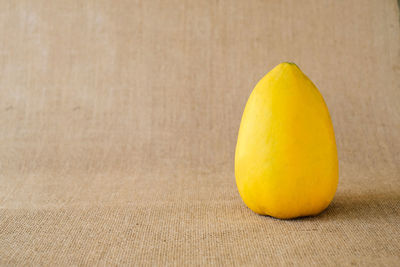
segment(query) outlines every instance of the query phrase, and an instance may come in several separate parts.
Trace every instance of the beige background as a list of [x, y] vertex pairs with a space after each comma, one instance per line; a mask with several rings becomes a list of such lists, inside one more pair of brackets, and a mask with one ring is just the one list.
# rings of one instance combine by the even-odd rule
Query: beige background
[[[220, 264], [233, 265], [297, 264], [396, 265], [400, 260], [400, 45], [399, 11], [396, 0], [356, 1], [160, 1], [4, 1], [0, 5], [0, 265], [91, 265], [95, 264], [186, 265]], [[281, 61], [295, 61], [319, 88], [329, 107], [335, 129], [340, 163], [340, 182], [334, 203], [318, 217], [286, 221], [256, 215], [244, 206], [236, 190], [233, 165], [235, 144], [242, 112], [248, 96], [259, 79]]]

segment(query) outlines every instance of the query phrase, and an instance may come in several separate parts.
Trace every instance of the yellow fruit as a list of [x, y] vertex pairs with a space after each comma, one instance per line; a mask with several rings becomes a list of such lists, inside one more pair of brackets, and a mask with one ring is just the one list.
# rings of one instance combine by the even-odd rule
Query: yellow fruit
[[335, 194], [338, 182], [338, 165], [337, 152], [333, 127], [327, 107], [321, 95], [315, 86], [294, 63], [281, 63], [260, 80], [249, 97], [243, 114], [238, 137], [235, 156], [235, 173], [238, 190], [245, 204], [256, 213], [285, 219], [319, 214], [329, 205]]

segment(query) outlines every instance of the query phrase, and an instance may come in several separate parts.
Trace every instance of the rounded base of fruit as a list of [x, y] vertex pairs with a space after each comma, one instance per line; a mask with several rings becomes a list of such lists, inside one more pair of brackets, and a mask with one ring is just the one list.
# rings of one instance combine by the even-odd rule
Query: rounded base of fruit
[[308, 212], [268, 212], [257, 210], [252, 209], [249, 207], [247, 207], [255, 213], [262, 216], [268, 216], [274, 218], [283, 220], [298, 219], [308, 217], [313, 217], [319, 215], [325, 211], [328, 208], [329, 204], [325, 207], [314, 211]]

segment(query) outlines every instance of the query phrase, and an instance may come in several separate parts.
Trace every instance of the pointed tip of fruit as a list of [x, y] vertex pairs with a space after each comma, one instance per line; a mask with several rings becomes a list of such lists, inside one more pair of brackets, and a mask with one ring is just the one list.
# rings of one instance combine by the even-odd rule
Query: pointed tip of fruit
[[298, 66], [295, 63], [291, 62], [282, 62], [274, 68], [277, 71], [285, 74], [285, 76], [288, 75], [297, 75], [301, 73], [303, 73], [302, 72]]
[[284, 62], [280, 64], [284, 66], [286, 66], [284, 65], [298, 68], [300, 67], [296, 66], [298, 65], [293, 62]]

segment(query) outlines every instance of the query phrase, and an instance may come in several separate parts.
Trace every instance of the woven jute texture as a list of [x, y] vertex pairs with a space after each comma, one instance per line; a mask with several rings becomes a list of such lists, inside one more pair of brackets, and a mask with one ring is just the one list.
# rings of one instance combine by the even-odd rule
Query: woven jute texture
[[[399, 10], [396, 0], [356, 1], [224, 1], [157, 0], [141, 1], [73, 1], [0, 1], [0, 265], [21, 266], [33, 265], [56, 266], [85, 265], [251, 265], [385, 265], [394, 266], [400, 264], [400, 43]], [[283, 60], [295, 62], [319, 88], [328, 105], [335, 129], [340, 165], [340, 181], [335, 199], [326, 211], [318, 216], [293, 220], [279, 220], [255, 214], [244, 205], [236, 189], [234, 173], [234, 153], [241, 116], [249, 94], [259, 79]]]

